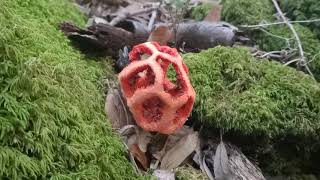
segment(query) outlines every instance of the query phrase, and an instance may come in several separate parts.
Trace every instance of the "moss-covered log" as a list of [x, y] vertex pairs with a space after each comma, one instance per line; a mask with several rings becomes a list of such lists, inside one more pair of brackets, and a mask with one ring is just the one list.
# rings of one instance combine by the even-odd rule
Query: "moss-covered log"
[[[260, 48], [266, 51], [275, 51], [283, 49], [292, 48], [297, 48], [297, 44], [294, 36], [290, 29], [285, 25], [280, 25], [276, 26], [265, 28], [265, 30], [272, 34], [276, 35], [277, 37], [273, 36], [269, 34], [263, 33], [256, 34], [255, 39]], [[294, 27], [297, 32], [299, 36], [308, 61], [308, 65], [318, 81], [320, 81], [320, 41], [312, 31], [308, 28], [298, 24], [295, 24]], [[279, 39], [278, 37], [283, 37]]]
[[209, 126], [220, 127], [226, 129], [235, 129], [240, 131], [245, 134], [255, 133], [259, 132], [271, 137], [286, 134], [311, 135], [316, 135], [320, 127], [320, 86], [311, 78], [303, 73], [275, 62], [261, 61], [254, 59], [248, 51], [244, 49], [217, 47], [197, 54], [189, 54], [184, 57], [187, 64], [190, 70], [192, 81], [197, 93], [197, 98], [196, 109], [197, 113], [203, 115], [203, 122]]
[[[320, 17], [320, 8], [319, 10], [320, 5], [320, 1], [316, 0], [298, 0], [300, 1], [292, 0], [282, 0], [278, 2], [280, 2], [282, 7], [286, 13], [287, 16], [292, 20], [306, 20], [319, 19]], [[312, 23], [307, 23], [303, 24], [309, 27], [317, 36], [319, 40], [320, 38], [320, 22], [310, 22]]]
[[[258, 24], [262, 22], [267, 23], [276, 21], [275, 15], [276, 11], [271, 1], [267, 0], [262, 0], [258, 1], [252, 0], [222, 0], [223, 7], [223, 11], [222, 15], [224, 20], [235, 24], [235, 25]], [[289, 28], [285, 25], [275, 25], [264, 29], [264, 30], [270, 32], [268, 33], [257, 30], [249, 31], [249, 33], [253, 41], [257, 43], [262, 50], [270, 51], [273, 50], [281, 50], [289, 47], [285, 39], [285, 38], [290, 39], [290, 48], [298, 48], [293, 34]], [[307, 27], [297, 24], [296, 23], [295, 28], [301, 40], [304, 52], [307, 56], [307, 60], [312, 71], [318, 81], [320, 81], [320, 58], [319, 54], [320, 48], [320, 41], [314, 33]], [[310, 2], [314, 0], [305, 0], [297, 2], [294, 0], [285, 0], [280, 2], [285, 13], [288, 11], [290, 17], [296, 17], [293, 19], [299, 19], [298, 16], [303, 15], [294, 14], [301, 11], [306, 12], [318, 12], [318, 10], [311, 7], [317, 7], [316, 2], [312, 3]], [[316, 31], [315, 28], [320, 23], [312, 23], [311, 27]], [[312, 6], [308, 6], [308, 4], [312, 4]]]
[[84, 24], [84, 19], [70, 2], [63, 0], [0, 0], [0, 11], [0, 179], [134, 179], [136, 176], [132, 168], [125, 158], [122, 145], [118, 138], [113, 134], [103, 112], [103, 99], [99, 83], [100, 79], [105, 75], [104, 68], [101, 64], [87, 60], [70, 46], [66, 38], [58, 29], [58, 23], [64, 20], [71, 20], [79, 24]]
[[319, 140], [320, 120], [320, 85], [309, 76], [292, 68], [280, 64], [276, 62], [272, 62], [265, 60], [258, 60], [252, 57], [248, 50], [235, 48], [218, 47], [196, 54], [188, 54], [184, 56], [186, 63], [190, 70], [190, 74], [192, 82], [197, 94], [193, 115], [202, 122], [202, 126], [211, 129], [210, 132], [215, 129], [220, 128], [226, 131], [226, 136], [230, 137], [247, 152], [252, 152], [259, 159], [263, 169], [275, 174], [285, 173], [290, 174], [304, 172], [303, 168], [308, 168], [307, 173], [317, 172], [319, 170], [311, 169], [316, 167], [312, 159], [318, 159], [317, 154], [320, 148], [317, 144]]

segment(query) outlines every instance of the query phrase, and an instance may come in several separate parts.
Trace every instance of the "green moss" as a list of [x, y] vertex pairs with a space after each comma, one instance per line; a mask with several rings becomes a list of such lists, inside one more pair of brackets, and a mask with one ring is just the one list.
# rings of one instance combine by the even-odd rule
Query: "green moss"
[[280, 64], [276, 62], [254, 59], [247, 49], [221, 47], [217, 47], [197, 54], [188, 54], [183, 57], [190, 71], [190, 77], [197, 94], [193, 115], [196, 119], [201, 121], [202, 125], [212, 133], [216, 129], [221, 128], [225, 130], [227, 139], [240, 145], [245, 153], [259, 160], [260, 167], [266, 172], [273, 174], [283, 174], [287, 175], [303, 173], [315, 173], [320, 171], [317, 164], [319, 157], [320, 148], [317, 142], [319, 141], [320, 117], [320, 84], [307, 75], [292, 68]]
[[199, 21], [203, 20], [207, 15], [209, 13], [213, 6], [213, 4], [206, 3], [198, 6], [197, 6], [192, 10], [191, 15], [192, 18]]
[[70, 47], [68, 41], [58, 29], [58, 23], [64, 20], [71, 20], [79, 24], [84, 24], [84, 19], [69, 2], [62, 0], [0, 0], [0, 8], [0, 132], [0, 179], [132, 179], [136, 177], [131, 166], [126, 160], [121, 142], [112, 132], [110, 126], [106, 121], [103, 111], [103, 99], [100, 87], [100, 79], [105, 75], [104, 68], [101, 64], [93, 61], [86, 61], [84, 57]]
[[259, 1], [253, 0], [222, 0], [223, 9], [222, 10], [222, 17], [224, 21], [232, 23], [236, 25], [251, 24], [257, 24], [264, 20], [265, 21], [273, 20], [272, 19], [272, 15], [274, 11], [274, 9], [271, 1], [269, 0], [257, 0]]
[[195, 113], [197, 113], [205, 125], [213, 127], [223, 128], [227, 130], [233, 129], [241, 132], [242, 134], [261, 133], [270, 137], [288, 134], [303, 135], [316, 135], [320, 127], [319, 119], [320, 115], [320, 85], [307, 75], [292, 68], [286, 67], [275, 62], [261, 61], [254, 59], [248, 51], [244, 49], [218, 47], [196, 54], [186, 54], [184, 58], [190, 70], [191, 79], [197, 93], [195, 108]]
[[200, 170], [194, 169], [193, 167], [189, 166], [181, 166], [176, 169], [176, 179], [179, 180], [208, 180], [208, 178], [206, 174], [205, 174]]
[[[244, 0], [224, 0], [223, 3], [223, 13], [222, 13], [224, 20], [236, 24], [259, 24], [262, 20], [272, 22], [276, 21], [273, 15], [275, 13], [272, 2], [268, 0], [257, 1], [251, 0], [250, 1]], [[269, 34], [274, 34], [274, 35], [290, 39], [289, 42], [291, 48], [297, 48], [296, 41], [290, 29], [285, 25], [276, 25], [264, 29], [270, 33], [260, 31], [249, 31], [248, 33], [252, 40], [257, 42], [261, 49], [266, 51], [281, 50], [289, 47], [287, 41], [282, 38], [278, 38]], [[309, 61], [311, 61], [309, 65], [317, 80], [320, 81], [320, 57], [319, 53], [320, 49], [320, 41], [314, 33], [308, 28], [298, 24], [293, 25], [300, 36], [304, 50]], [[319, 10], [318, 6], [319, 2], [314, 0], [303, 0], [298, 2], [294, 0], [285, 0], [280, 2], [283, 5], [284, 11], [289, 13], [289, 17], [294, 17], [294, 20], [304, 20], [317, 17], [319, 13], [317, 13]], [[317, 33], [319, 23], [313, 23], [309, 26]]]
[[[258, 34], [255, 38], [261, 49], [263, 49], [267, 51], [271, 51], [284, 49], [289, 48], [298, 49], [297, 45], [296, 40], [291, 30], [285, 25], [280, 25], [276, 26], [273, 26], [265, 29], [272, 34], [285, 38], [289, 39], [288, 40], [275, 37], [270, 35], [266, 33], [262, 33]], [[310, 29], [306, 27], [296, 24], [294, 27], [298, 34], [300, 38], [302, 45], [303, 49], [305, 52], [308, 62], [310, 61], [309, 65], [317, 80], [320, 80], [320, 41]]]
[[[300, 0], [298, 1], [294, 0], [282, 0], [281, 2], [280, 0], [281, 6], [286, 14], [290, 19], [291, 20], [300, 20], [319, 19], [320, 17], [320, 8], [319, 10], [320, 5], [320, 1], [316, 0]], [[310, 23], [303, 23], [308, 27], [317, 35], [318, 39], [320, 39], [320, 22], [314, 22]]]

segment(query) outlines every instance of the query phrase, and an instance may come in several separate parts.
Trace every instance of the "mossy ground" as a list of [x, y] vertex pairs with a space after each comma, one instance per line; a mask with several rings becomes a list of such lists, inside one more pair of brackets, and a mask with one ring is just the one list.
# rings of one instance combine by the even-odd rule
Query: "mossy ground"
[[252, 24], [257, 24], [264, 20], [269, 21], [267, 20], [272, 20], [272, 15], [274, 11], [272, 7], [272, 2], [269, 0], [257, 0], [259, 1], [253, 0], [222, 0], [223, 9], [222, 10], [222, 17], [224, 21], [231, 23], [235, 25]]
[[[189, 69], [192, 83], [197, 93], [196, 101], [193, 113], [205, 128], [209, 128], [211, 133], [216, 128], [224, 129], [227, 138], [229, 132], [234, 134], [233, 140], [245, 149], [252, 152], [259, 159], [266, 158], [262, 161], [259, 161], [266, 172], [277, 174], [285, 173], [290, 174], [304, 172], [300, 168], [309, 168], [307, 173], [318, 172], [313, 169], [315, 165], [312, 159], [320, 158], [316, 154], [320, 148], [317, 142], [319, 141], [320, 119], [320, 85], [313, 79], [304, 73], [276, 62], [254, 59], [247, 49], [222, 47], [218, 47], [196, 54], [188, 54], [183, 57]], [[286, 144], [287, 148], [281, 144]], [[265, 154], [269, 154], [267, 159]]]
[[[279, 25], [272, 27], [266, 28], [265, 30], [274, 35], [278, 36], [283, 38], [278, 38], [269, 34], [263, 33], [259, 33], [255, 38], [259, 47], [267, 51], [274, 51], [282, 49], [293, 48], [297, 48], [297, 44], [294, 36], [289, 28], [285, 25]], [[298, 24], [295, 24], [294, 27], [300, 37], [301, 43], [307, 59], [308, 65], [318, 81], [320, 81], [320, 41], [312, 31], [308, 28]]]
[[[222, 15], [224, 20], [237, 25], [255, 24], [272, 22], [276, 21], [275, 15], [276, 11], [271, 1], [267, 0], [256, 1], [254, 0], [228, 0], [222, 1], [223, 7], [223, 11]], [[267, 51], [277, 50], [277, 51], [285, 49], [289, 47], [285, 39], [288, 38], [291, 44], [290, 48], [297, 49], [297, 44], [294, 36], [291, 30], [285, 25], [276, 25], [263, 29], [270, 33], [263, 32], [259, 30], [249, 31], [248, 32], [254, 42], [258, 44], [260, 49]], [[319, 54], [320, 50], [320, 42], [315, 33], [319, 33], [316, 27], [320, 24], [315, 22], [308, 24], [295, 24], [295, 28], [301, 40], [302, 45], [306, 55], [308, 64], [316, 79], [320, 82], [320, 58]], [[313, 19], [317, 16], [318, 8], [316, 8], [319, 3], [313, 0], [303, 0], [298, 2], [294, 0], [285, 0], [280, 2], [281, 7], [286, 14], [287, 10], [290, 20], [300, 20]], [[313, 31], [308, 28], [311, 27]]]
[[204, 122], [215, 127], [240, 130], [245, 134], [261, 132], [271, 137], [286, 134], [311, 135], [315, 135], [320, 128], [319, 120], [320, 114], [320, 86], [309, 76], [292, 68], [287, 67], [275, 62], [263, 61], [259, 61], [253, 58], [248, 50], [235, 48], [218, 47], [196, 54], [189, 54], [184, 56], [186, 62], [190, 70], [192, 82], [195, 87], [197, 94], [196, 108], [202, 116]]
[[0, 179], [134, 179], [136, 175], [125, 157], [122, 144], [112, 132], [103, 112], [103, 99], [101, 91], [100, 80], [106, 73], [102, 64], [86, 59], [70, 46], [68, 40], [58, 29], [58, 23], [66, 20], [70, 20], [79, 24], [84, 24], [84, 19], [70, 2], [63, 0], [0, 0], [0, 11]]

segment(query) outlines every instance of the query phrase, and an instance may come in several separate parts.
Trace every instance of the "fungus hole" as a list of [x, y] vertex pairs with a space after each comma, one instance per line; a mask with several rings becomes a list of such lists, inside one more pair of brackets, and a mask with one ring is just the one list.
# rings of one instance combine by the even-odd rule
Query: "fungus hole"
[[143, 116], [146, 120], [148, 122], [155, 122], [160, 120], [162, 116], [161, 108], [163, 108], [164, 104], [162, 100], [158, 97], [151, 97], [143, 102], [142, 107], [143, 105]]
[[137, 89], [141, 88], [139, 89], [145, 88], [154, 84], [155, 82], [155, 75], [153, 71], [150, 66], [146, 65], [146, 66], [139, 67], [132, 71], [127, 77], [129, 77], [122, 83], [126, 86], [123, 88], [127, 96], [131, 97]]
[[164, 90], [170, 94], [175, 97], [178, 96], [182, 95], [186, 90], [187, 88], [185, 81], [182, 77], [181, 72], [178, 67], [177, 68], [175, 64], [170, 64], [167, 70], [164, 85]]

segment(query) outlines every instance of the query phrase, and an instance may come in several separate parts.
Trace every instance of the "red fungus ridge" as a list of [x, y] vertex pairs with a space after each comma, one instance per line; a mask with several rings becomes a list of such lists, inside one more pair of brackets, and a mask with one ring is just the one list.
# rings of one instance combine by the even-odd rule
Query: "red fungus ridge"
[[[189, 72], [187, 67], [184, 63], [182, 58], [175, 48], [171, 48], [167, 46], [161, 46], [155, 42], [148, 42], [135, 46], [129, 54], [130, 64], [120, 72], [119, 77], [120, 85], [124, 93], [129, 108], [132, 113], [137, 124], [147, 131], [158, 132], [165, 134], [169, 134], [173, 133], [178, 129], [182, 127], [190, 114], [195, 100], [195, 92], [191, 84], [188, 76]], [[167, 72], [170, 65], [172, 65], [176, 74], [176, 82], [171, 82], [167, 76]]]

